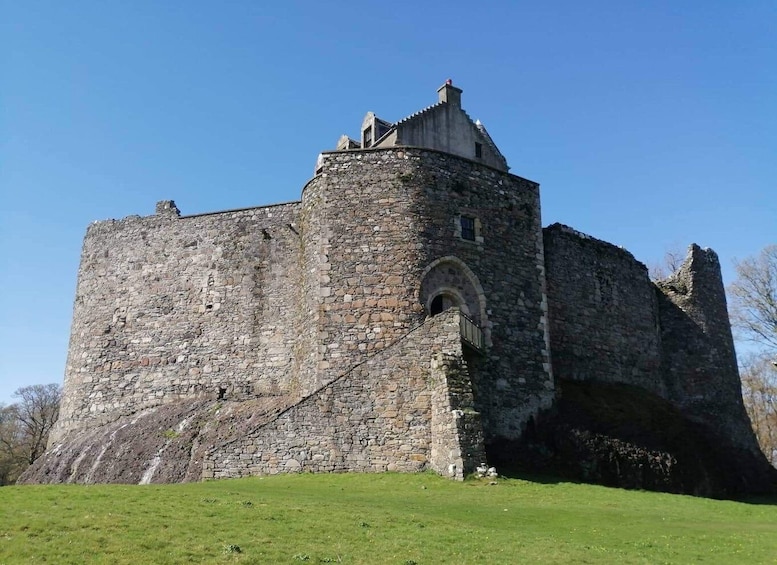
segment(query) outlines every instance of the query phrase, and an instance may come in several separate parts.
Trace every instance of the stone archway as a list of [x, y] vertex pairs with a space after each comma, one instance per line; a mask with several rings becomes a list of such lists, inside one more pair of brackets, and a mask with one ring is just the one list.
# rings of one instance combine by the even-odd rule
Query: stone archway
[[457, 307], [483, 329], [488, 328], [485, 295], [477, 277], [465, 263], [455, 256], [446, 256], [433, 261], [422, 273], [419, 300], [424, 307], [427, 315], [433, 315], [452, 307]]
[[452, 307], [458, 307], [466, 316], [471, 316], [470, 308], [462, 294], [455, 288], [444, 286], [433, 289], [431, 294], [427, 297], [425, 306], [427, 314], [434, 316]]

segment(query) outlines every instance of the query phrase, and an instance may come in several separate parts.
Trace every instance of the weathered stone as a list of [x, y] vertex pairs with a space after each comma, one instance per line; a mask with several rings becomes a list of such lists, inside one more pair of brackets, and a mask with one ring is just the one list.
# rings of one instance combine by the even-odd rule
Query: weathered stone
[[[514, 175], [481, 124], [472, 122], [460, 106], [460, 90], [446, 84], [437, 104], [394, 125], [370, 117], [364, 124], [376, 135], [345, 143], [342, 150], [322, 153], [299, 202], [183, 217], [171, 200], [159, 203], [156, 215], [98, 222], [89, 226], [82, 251], [62, 405], [47, 455], [24, 480], [135, 481], [154, 476], [151, 463], [140, 471], [104, 470], [108, 459], [94, 462], [98, 473], [72, 473], [55, 463], [60, 452], [74, 453], [87, 437], [114, 446], [114, 437], [180, 402], [201, 407], [282, 399], [284, 410], [270, 414], [248, 429], [219, 428], [218, 440], [204, 432], [192, 466], [206, 478], [295, 471], [415, 471], [429, 468], [460, 479], [486, 459], [486, 447], [518, 439], [555, 400], [554, 371], [563, 379], [627, 383], [665, 397], [747, 450], [755, 447], [742, 407], [717, 258], [694, 247], [692, 261], [657, 293], [641, 265], [627, 252], [559, 225], [542, 231], [538, 184]], [[158, 455], [132, 442], [150, 441], [147, 434], [126, 434], [127, 442], [150, 462]], [[189, 472], [163, 475], [172, 480], [191, 479]], [[207, 423], [207, 414], [197, 413], [186, 417]]]

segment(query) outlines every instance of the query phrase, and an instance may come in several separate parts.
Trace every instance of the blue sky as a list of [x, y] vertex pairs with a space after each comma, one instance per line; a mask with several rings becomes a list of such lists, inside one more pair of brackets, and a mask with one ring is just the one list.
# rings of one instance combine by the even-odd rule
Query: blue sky
[[777, 9], [775, 1], [459, 2], [368, 2], [151, 1], [49, 2], [0, 0], [0, 279], [3, 313], [0, 323], [0, 403], [12, 401], [11, 392], [23, 385], [62, 381], [81, 242], [87, 225], [95, 220], [153, 213], [155, 201], [173, 198], [185, 214], [297, 200], [321, 150], [331, 149], [342, 132], [355, 136], [367, 110], [393, 122], [436, 101], [436, 89], [449, 77], [463, 90], [463, 108], [484, 123], [516, 174], [542, 183], [543, 223], [561, 222], [626, 248], [644, 263], [658, 262], [666, 250], [695, 242], [719, 252], [727, 283], [733, 279], [732, 259], [752, 255], [777, 240]]

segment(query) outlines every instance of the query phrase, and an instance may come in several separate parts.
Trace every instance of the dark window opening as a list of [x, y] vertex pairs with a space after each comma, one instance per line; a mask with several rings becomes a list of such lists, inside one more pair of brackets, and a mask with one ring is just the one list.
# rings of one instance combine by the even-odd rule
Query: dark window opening
[[226, 388], [220, 387], [218, 390], [218, 400], [222, 400], [225, 399], [226, 393]]
[[430, 311], [431, 317], [441, 313], [443, 310], [443, 296], [438, 294], [432, 301], [430, 307]]
[[475, 157], [478, 158], [482, 158], [482, 144], [476, 142], [475, 145]]
[[461, 232], [461, 238], [466, 240], [475, 241], [475, 219], [470, 217], [463, 216], [460, 218]]
[[373, 142], [373, 129], [371, 126], [365, 130], [364, 133], [363, 138], [364, 136], [363, 148], [368, 148], [372, 146]]
[[376, 135], [375, 137], [377, 141], [384, 136], [390, 129], [390, 124], [380, 121], [376, 121]]

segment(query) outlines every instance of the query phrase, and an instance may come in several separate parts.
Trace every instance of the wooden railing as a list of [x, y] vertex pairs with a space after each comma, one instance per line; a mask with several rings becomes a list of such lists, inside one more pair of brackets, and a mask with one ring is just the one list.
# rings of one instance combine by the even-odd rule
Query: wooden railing
[[483, 332], [476, 323], [463, 313], [460, 313], [460, 331], [462, 339], [465, 344], [469, 345], [482, 354], [485, 350], [485, 344]]

